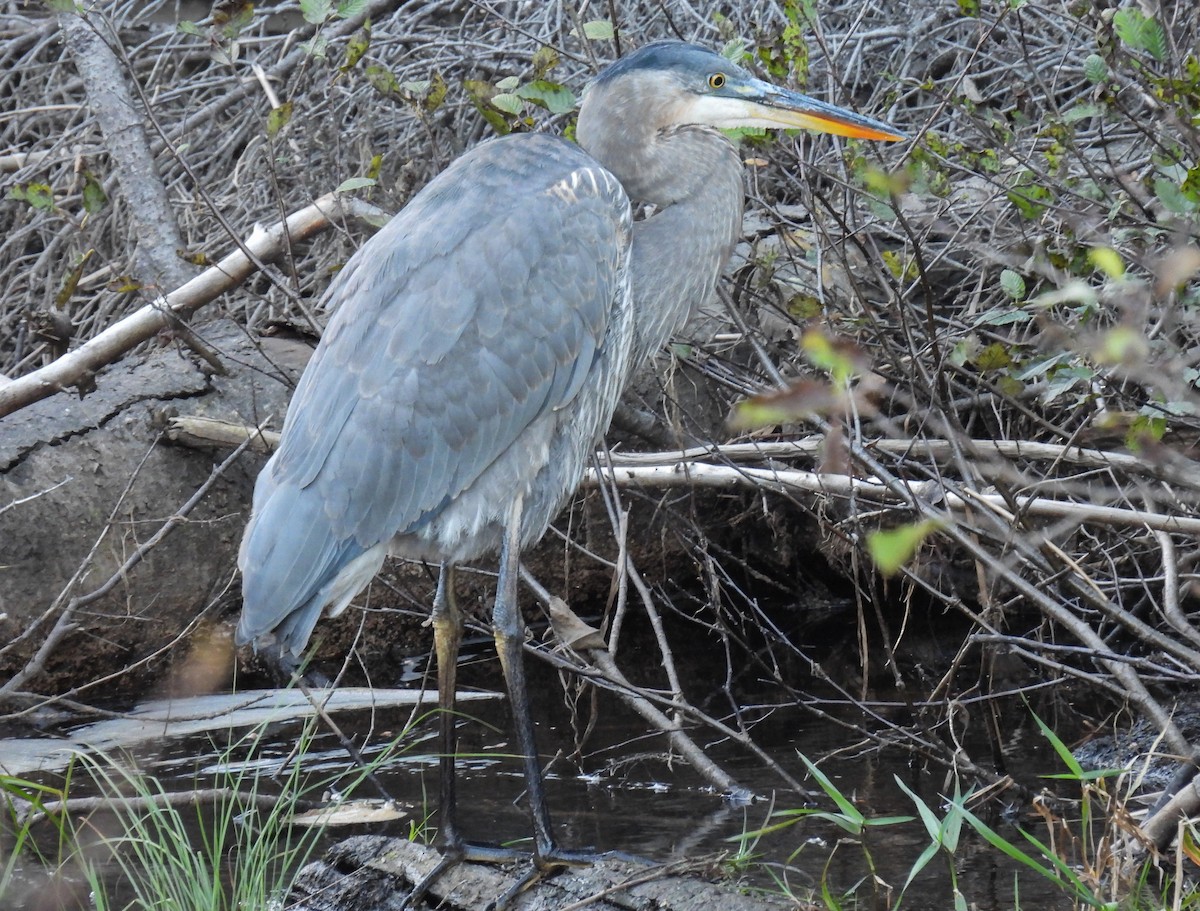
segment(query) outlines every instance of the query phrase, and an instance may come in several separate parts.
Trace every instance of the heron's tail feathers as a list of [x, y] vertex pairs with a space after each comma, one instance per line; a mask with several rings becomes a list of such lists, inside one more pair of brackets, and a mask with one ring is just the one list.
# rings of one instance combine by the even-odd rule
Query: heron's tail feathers
[[243, 609], [236, 636], [237, 644], [274, 642], [285, 652], [297, 655], [304, 649], [319, 618], [338, 615], [378, 572], [387, 554], [387, 542], [365, 546], [353, 538], [338, 541], [319, 497], [311, 491], [269, 482], [270, 465], [261, 473], [256, 491], [254, 513], [244, 535], [238, 560], [243, 576]]

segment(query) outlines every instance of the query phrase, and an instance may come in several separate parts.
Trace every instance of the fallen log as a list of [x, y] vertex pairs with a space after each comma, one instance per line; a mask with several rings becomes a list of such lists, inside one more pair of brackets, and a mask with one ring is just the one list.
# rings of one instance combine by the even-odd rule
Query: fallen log
[[[658, 911], [772, 911], [795, 907], [792, 903], [770, 896], [749, 894], [725, 877], [713, 863], [647, 864], [607, 859], [541, 879], [512, 901], [512, 911], [563, 911], [577, 907], [595, 911], [631, 911], [654, 908]], [[441, 858], [435, 849], [403, 839], [369, 835], [350, 838], [333, 846], [321, 860], [308, 864], [300, 873], [287, 906], [295, 911], [388, 911], [399, 908], [413, 887]], [[464, 862], [446, 872], [431, 888], [426, 900], [430, 907], [478, 911], [506, 892], [526, 871], [524, 864], [514, 867]]]

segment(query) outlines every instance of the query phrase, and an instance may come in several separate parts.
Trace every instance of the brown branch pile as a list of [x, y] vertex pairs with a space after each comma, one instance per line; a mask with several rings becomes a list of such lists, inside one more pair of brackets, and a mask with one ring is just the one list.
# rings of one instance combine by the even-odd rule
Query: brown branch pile
[[[990, 696], [1008, 685], [1006, 658], [1016, 655], [1041, 683], [1081, 679], [1153, 721], [1179, 756], [1192, 748], [1171, 719], [1175, 697], [1200, 675], [1197, 580], [1200, 467], [1196, 460], [1200, 240], [1199, 11], [1191, 4], [1165, 5], [1157, 30], [1104, 9], [1040, 0], [964, 13], [970, 2], [822, 3], [814, 21], [795, 2], [695, 3], [613, 2], [624, 47], [672, 34], [716, 46], [743, 38], [760, 66], [775, 66], [809, 92], [897, 122], [918, 140], [884, 148], [806, 137], [744, 141], [751, 201], [747, 238], [724, 290], [732, 305], [693, 332], [667, 385], [667, 412], [652, 424], [726, 447], [663, 458], [704, 468], [660, 467], [631, 498], [635, 510], [654, 508], [697, 567], [693, 578], [661, 579], [642, 595], [700, 623], [727, 645], [727, 686], [769, 681], [782, 699], [813, 704], [790, 668], [821, 665], [800, 639], [822, 598], [796, 578], [818, 544], [851, 611], [833, 616], [858, 632], [854, 675], [825, 668], [859, 735], [994, 778], [998, 770], [963, 748], [956, 723], [976, 712], [1000, 735]], [[128, 72], [189, 264], [206, 266], [229, 251], [254, 222], [275, 223], [355, 176], [375, 179], [370, 200], [392, 211], [463, 149], [507, 127], [565, 130], [572, 116], [526, 105], [518, 116], [488, 104], [499, 83], [543, 78], [576, 89], [618, 50], [611, 41], [581, 41], [586, 21], [608, 17], [608, 3], [576, 15], [571, 4], [457, 0], [355, 3], [349, 17], [306, 24], [293, 3], [221, 4], [215, 17], [178, 28], [169, 2], [98, 4], [87, 20]], [[137, 251], [162, 240], [139, 229], [77, 72], [79, 47], [62, 40], [58, 22], [10, 3], [0, 17], [0, 92], [19, 103], [0, 114], [0, 168], [8, 198], [0, 203], [0, 374], [16, 379], [91, 338], [172, 286]], [[247, 327], [320, 324], [310, 305], [363, 235], [344, 232], [326, 243], [297, 249], [219, 305]], [[933, 669], [904, 658], [904, 633], [916, 614], [962, 617], [946, 661]], [[664, 486], [736, 486], [734, 535], [719, 533]], [[872, 533], [901, 528], [918, 542], [894, 577], [877, 571]], [[695, 404], [692, 387], [716, 389], [719, 413], [756, 394], [735, 434]], [[903, 695], [903, 712], [885, 711], [864, 697], [880, 681]], [[370, 18], [369, 48], [360, 62], [346, 58]], [[732, 708], [731, 730], [751, 723]]]

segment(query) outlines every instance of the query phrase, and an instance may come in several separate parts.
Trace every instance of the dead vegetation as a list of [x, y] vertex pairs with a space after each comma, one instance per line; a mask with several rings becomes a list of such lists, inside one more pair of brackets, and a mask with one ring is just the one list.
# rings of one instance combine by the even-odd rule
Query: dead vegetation
[[[606, 631], [614, 654], [626, 606], [689, 618], [722, 642], [731, 667], [713, 669], [712, 679], [773, 690], [775, 700], [822, 705], [787, 669], [810, 666], [858, 711], [846, 722], [857, 741], [896, 747], [1004, 786], [1002, 727], [994, 698], [1073, 681], [1104, 697], [1095, 706], [1127, 707], [1162, 734], [1160, 751], [1194, 762], [1195, 748], [1172, 718], [1200, 675], [1198, 369], [1200, 288], [1200, 9], [1176, 3], [1149, 17], [1137, 9], [1053, 2], [856, 4], [750, 3], [622, 2], [588, 7], [468, 0], [351, 2], [307, 22], [296, 3], [219, 4], [212, 17], [179, 26], [171, 3], [99, 3], [85, 18], [39, 13], [11, 0], [0, 11], [1, 113], [0, 370], [0, 415], [52, 391], [36, 374], [235, 250], [255, 223], [274, 224], [340, 186], [391, 212], [463, 149], [503, 129], [568, 130], [573, 116], [563, 98], [623, 47], [670, 34], [716, 46], [743, 40], [750, 62], [815, 94], [904, 125], [917, 139], [889, 149], [819, 138], [743, 139], [751, 198], [746, 237], [717, 307], [676, 348], [668, 380], [641, 404], [686, 452], [612, 457], [616, 469], [591, 481], [642, 514], [655, 512], [661, 535], [696, 568], [689, 579], [614, 572]], [[195, 351], [215, 311], [256, 333], [284, 326], [315, 334], [325, 317], [313, 308], [331, 273], [370, 229], [363, 220], [342, 220], [317, 243], [291, 246], [193, 319], [194, 345], [172, 318], [161, 321]], [[810, 603], [793, 575], [819, 551], [854, 606], [840, 621], [858, 627], [854, 673], [836, 672], [797, 636]], [[96, 109], [96, 94], [114, 89], [95, 69], [106, 48], [116, 52], [155, 170], [139, 172]], [[912, 617], [942, 614], [964, 633], [938, 666], [919, 665], [900, 654]], [[670, 637], [659, 631], [667, 709], [708, 723], [672, 670]], [[706, 500], [733, 488], [734, 532], [705, 526]], [[995, 755], [972, 755], [958, 736], [968, 717], [991, 729]], [[91, 364], [53, 381], [87, 392], [106, 377]], [[871, 700], [877, 685], [905, 695], [906, 711], [881, 713]], [[613, 505], [617, 558], [647, 549], [629, 544], [623, 509]], [[751, 720], [730, 706], [725, 733], [752, 742]], [[597, 667], [574, 652], [546, 652], [549, 659], [595, 676]], [[153, 182], [159, 202], [129, 203], [137, 181]], [[615, 14], [619, 39], [581, 39]], [[730, 427], [712, 418], [750, 397]], [[691, 389], [702, 387], [718, 401], [701, 407]], [[1173, 815], [1155, 840], [1175, 834]]]

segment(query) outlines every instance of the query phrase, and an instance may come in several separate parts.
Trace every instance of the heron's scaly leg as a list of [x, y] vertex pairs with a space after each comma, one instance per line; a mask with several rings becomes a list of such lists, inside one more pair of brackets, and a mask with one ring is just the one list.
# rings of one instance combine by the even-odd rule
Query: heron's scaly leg
[[448, 564], [442, 565], [430, 618], [434, 633], [437, 668], [439, 716], [439, 839], [444, 849], [443, 857], [433, 869], [414, 885], [414, 890], [402, 901], [402, 910], [416, 905], [449, 868], [462, 861], [464, 854], [464, 843], [457, 825], [455, 757], [456, 753], [456, 682], [457, 660], [463, 625], [454, 590], [455, 566]]
[[510, 861], [518, 854], [502, 848], [466, 843], [458, 827], [455, 760], [457, 749], [456, 677], [458, 653], [463, 631], [463, 620], [456, 601], [455, 584], [455, 566], [447, 564], [441, 569], [431, 615], [431, 623], [434, 629], [438, 684], [439, 726], [439, 839], [443, 852], [442, 858], [429, 873], [425, 874], [401, 904], [402, 909], [414, 907], [448, 870], [463, 861], [498, 863]]
[[524, 670], [523, 655], [525, 627], [518, 603], [517, 591], [519, 574], [520, 538], [522, 503], [518, 497], [511, 508], [501, 551], [497, 592], [493, 615], [493, 632], [509, 695], [516, 739], [524, 761], [526, 783], [535, 837], [535, 862], [540, 868], [544, 861], [551, 861], [557, 852], [544, 790], [543, 778], [537, 752]]
[[456, 723], [456, 679], [458, 654], [463, 630], [463, 621], [457, 605], [455, 589], [455, 566], [445, 563], [441, 568], [430, 620], [434, 630], [438, 691], [439, 721], [439, 788], [440, 841], [453, 853], [462, 846], [462, 837], [457, 824], [455, 757], [457, 750]]

